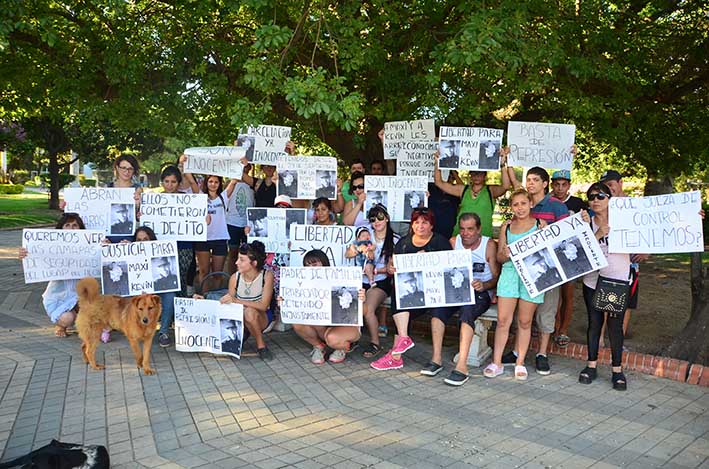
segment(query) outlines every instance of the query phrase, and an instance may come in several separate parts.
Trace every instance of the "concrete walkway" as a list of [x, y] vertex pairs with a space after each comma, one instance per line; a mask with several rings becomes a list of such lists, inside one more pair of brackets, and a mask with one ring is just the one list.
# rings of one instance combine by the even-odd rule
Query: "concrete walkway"
[[[25, 285], [16, 253], [20, 242], [20, 231], [0, 231], [0, 462], [10, 459], [57, 438], [63, 441], [107, 445], [114, 467], [253, 467], [356, 468], [501, 467], [709, 467], [709, 390], [630, 372], [628, 393], [611, 390], [609, 369], [601, 370], [599, 378], [591, 387], [576, 383], [582, 362], [552, 357], [552, 375], [543, 378], [533, 372], [526, 384], [513, 381], [510, 371], [494, 381], [483, 378], [479, 369], [462, 389], [444, 385], [454, 350], [445, 348], [446, 370], [435, 379], [417, 373], [431, 353], [426, 339], [418, 338], [416, 347], [406, 354], [404, 370], [376, 373], [357, 352], [340, 365], [311, 366], [308, 357], [309, 348], [291, 333], [271, 333], [267, 339], [276, 359], [266, 363], [252, 355], [236, 360], [203, 354], [189, 354], [153, 347], [153, 360], [159, 374], [147, 377], [137, 372], [128, 344], [121, 334], [114, 333], [112, 342], [99, 348], [98, 358], [108, 366], [104, 372], [90, 371], [81, 360], [78, 336], [56, 339], [40, 302], [44, 284]], [[244, 350], [254, 350], [249, 341]]]

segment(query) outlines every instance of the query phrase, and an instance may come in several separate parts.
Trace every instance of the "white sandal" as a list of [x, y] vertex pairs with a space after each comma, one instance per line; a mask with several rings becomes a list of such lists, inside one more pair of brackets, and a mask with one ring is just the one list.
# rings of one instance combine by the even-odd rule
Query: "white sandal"
[[483, 373], [486, 378], [494, 378], [503, 374], [504, 372], [504, 366], [500, 367], [499, 367], [493, 363], [491, 363], [484, 369]]
[[523, 365], [516, 365], [515, 368], [515, 379], [518, 380], [522, 381], [526, 381], [528, 377], [528, 373], [526, 367]]

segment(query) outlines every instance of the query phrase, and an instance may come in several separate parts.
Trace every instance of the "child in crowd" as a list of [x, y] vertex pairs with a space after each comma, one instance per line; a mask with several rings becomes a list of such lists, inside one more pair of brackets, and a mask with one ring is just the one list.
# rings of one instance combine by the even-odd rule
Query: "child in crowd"
[[359, 227], [356, 233], [356, 240], [354, 244], [357, 253], [355, 257], [355, 261], [357, 266], [363, 267], [363, 271], [369, 281], [370, 287], [376, 287], [376, 283], [374, 280], [374, 269], [375, 265], [374, 258], [374, 246], [371, 239], [371, 234], [367, 228], [368, 227]]

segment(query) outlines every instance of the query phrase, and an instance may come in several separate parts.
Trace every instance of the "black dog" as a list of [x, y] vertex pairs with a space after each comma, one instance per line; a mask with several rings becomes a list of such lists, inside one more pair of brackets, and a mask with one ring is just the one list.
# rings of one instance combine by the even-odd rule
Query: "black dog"
[[110, 465], [109, 455], [105, 447], [100, 445], [81, 445], [61, 442], [53, 440], [49, 444], [30, 453], [5, 463], [0, 463], [0, 469], [6, 469], [18, 467], [22, 469], [108, 469]]

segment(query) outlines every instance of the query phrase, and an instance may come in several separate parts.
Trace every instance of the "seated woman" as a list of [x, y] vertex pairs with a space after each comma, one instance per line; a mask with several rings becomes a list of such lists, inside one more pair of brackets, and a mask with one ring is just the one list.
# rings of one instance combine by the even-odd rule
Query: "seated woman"
[[[49, 282], [42, 296], [43, 304], [44, 308], [52, 323], [55, 324], [54, 334], [58, 337], [67, 337], [67, 328], [73, 326], [78, 312], [78, 297], [76, 289], [76, 285], [79, 279], [71, 279], [69, 280], [53, 280]], [[64, 213], [57, 222], [55, 229], [73, 230], [76, 229], [85, 229], [85, 225], [79, 215], [75, 213]], [[24, 259], [28, 254], [27, 248], [19, 248], [19, 258]]]
[[[311, 363], [319, 365], [325, 363], [325, 345], [334, 350], [330, 355], [328, 360], [332, 363], [340, 363], [344, 361], [352, 343], [356, 342], [361, 336], [359, 327], [355, 326], [317, 326], [301, 324], [294, 324], [293, 328], [297, 334], [307, 342], [313, 346], [311, 353]], [[323, 251], [319, 250], [311, 250], [304, 255], [303, 262], [303, 266], [329, 267], [329, 259]], [[364, 289], [359, 289], [359, 300], [364, 301], [365, 294]], [[279, 303], [283, 300], [279, 297]]]

